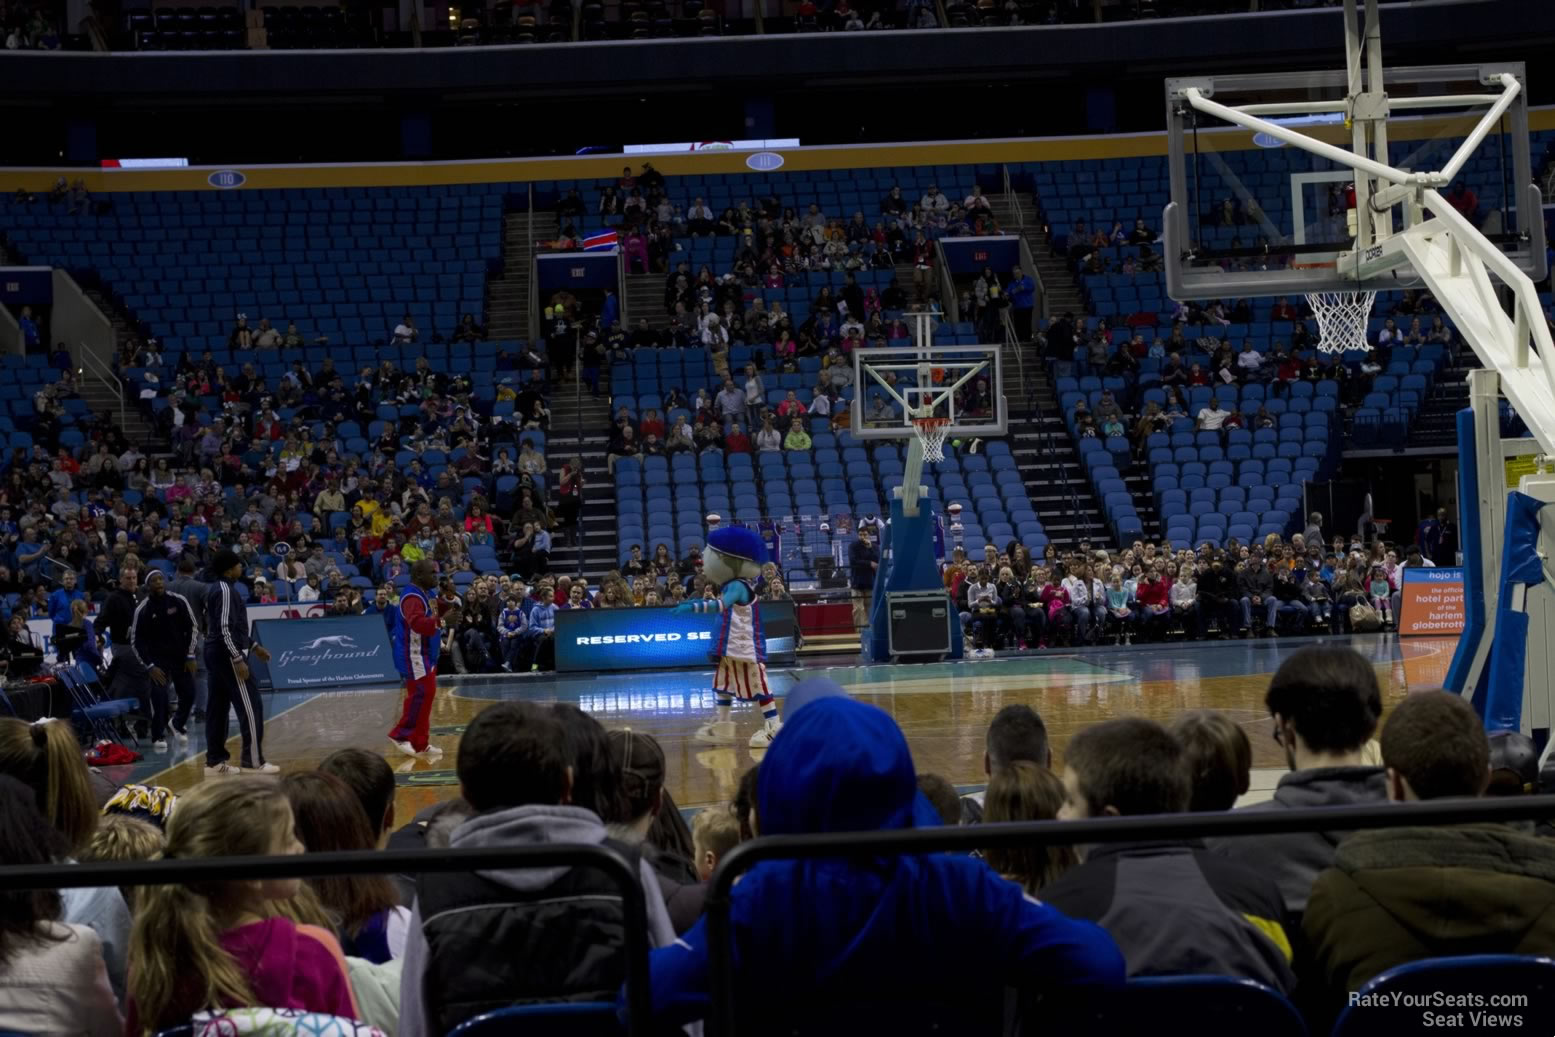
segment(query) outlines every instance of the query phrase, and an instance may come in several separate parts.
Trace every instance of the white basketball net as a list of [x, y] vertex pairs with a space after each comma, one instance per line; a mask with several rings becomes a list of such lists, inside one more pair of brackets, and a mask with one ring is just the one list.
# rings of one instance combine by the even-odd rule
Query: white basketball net
[[1368, 348], [1367, 334], [1369, 318], [1376, 295], [1375, 291], [1310, 292], [1305, 296], [1317, 320], [1319, 330], [1318, 349], [1324, 353], [1341, 354], [1350, 350], [1364, 350]]
[[923, 458], [925, 462], [931, 463], [943, 460], [943, 445], [947, 435], [950, 423], [949, 419], [934, 417], [913, 418], [913, 425], [918, 438], [923, 447]]

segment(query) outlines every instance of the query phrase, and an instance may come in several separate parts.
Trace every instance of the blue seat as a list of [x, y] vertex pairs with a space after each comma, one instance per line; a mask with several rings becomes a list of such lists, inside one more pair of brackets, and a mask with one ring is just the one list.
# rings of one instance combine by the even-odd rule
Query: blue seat
[[[1389, 969], [1367, 981], [1357, 993], [1363, 1004], [1372, 995], [1389, 999], [1401, 994], [1403, 1000], [1424, 999], [1417, 1003], [1426, 1004], [1437, 994], [1482, 997], [1488, 1005], [1498, 995], [1524, 995], [1527, 999], [1520, 1007], [1506, 1011], [1523, 1016], [1517, 1032], [1548, 1033], [1555, 1027], [1555, 958], [1497, 954], [1447, 957], [1412, 962]], [[1332, 1032], [1333, 1037], [1369, 1037], [1377, 1032], [1376, 1008], [1345, 1007]], [[1417, 1033], [1415, 1024], [1405, 1029], [1389, 1028], [1391, 1032]], [[1498, 1014], [1498, 1009], [1488, 1008], [1489, 1014]]]
[[448, 1037], [504, 1037], [518, 1033], [543, 1037], [615, 1037], [625, 1032], [617, 1017], [615, 1004], [603, 1002], [552, 1003], [516, 1005], [479, 1015], [459, 1025], [449, 1032]]

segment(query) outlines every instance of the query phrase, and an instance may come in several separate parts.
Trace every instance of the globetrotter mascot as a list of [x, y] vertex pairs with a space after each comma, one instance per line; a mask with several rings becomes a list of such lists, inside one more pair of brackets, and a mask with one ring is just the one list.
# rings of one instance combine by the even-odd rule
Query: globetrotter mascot
[[674, 613], [720, 612], [722, 616], [712, 654], [716, 667], [713, 685], [717, 704], [717, 717], [696, 732], [698, 741], [721, 743], [736, 742], [735, 723], [729, 718], [734, 697], [756, 701], [762, 710], [764, 725], [748, 740], [751, 748], [766, 748], [782, 726], [766, 679], [765, 650], [755, 585], [767, 552], [758, 532], [742, 527], [726, 527], [713, 530], [703, 551], [703, 574], [719, 588], [719, 598], [683, 602], [677, 606]]

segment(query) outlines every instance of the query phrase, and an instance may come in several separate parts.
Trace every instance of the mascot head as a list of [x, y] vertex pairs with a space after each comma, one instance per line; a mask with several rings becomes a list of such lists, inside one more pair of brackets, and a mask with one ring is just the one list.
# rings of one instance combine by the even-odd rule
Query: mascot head
[[709, 535], [707, 544], [703, 552], [703, 573], [719, 587], [738, 577], [753, 581], [760, 576], [762, 564], [767, 560], [765, 546], [759, 534], [745, 527], [732, 526], [714, 529]]

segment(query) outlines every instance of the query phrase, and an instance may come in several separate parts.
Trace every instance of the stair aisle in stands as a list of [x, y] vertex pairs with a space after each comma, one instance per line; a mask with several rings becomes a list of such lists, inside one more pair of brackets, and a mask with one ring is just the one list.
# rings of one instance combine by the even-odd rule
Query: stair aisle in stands
[[1094, 495], [1073, 442], [1059, 413], [1057, 400], [1041, 366], [1032, 363], [1026, 373], [1036, 411], [1031, 415], [1011, 422], [1013, 452], [1036, 511], [1050, 539], [1064, 551], [1087, 539], [1092, 545], [1109, 543], [1112, 539], [1101, 508]]
[[665, 274], [651, 272], [642, 274], [630, 273], [626, 275], [626, 289], [625, 308], [630, 324], [628, 331], [635, 329], [640, 319], [647, 318], [649, 327], [661, 332], [669, 327], [669, 318], [664, 308]]
[[[529, 213], [520, 211], [505, 213], [503, 219], [503, 271], [501, 277], [488, 279], [488, 337], [493, 340], [529, 340], [529, 295], [536, 241], [530, 241]], [[556, 233], [554, 214], [541, 210], [534, 213], [534, 235], [536, 240], [550, 240]]]
[[548, 501], [554, 510], [562, 466], [575, 456], [583, 460], [585, 484], [579, 531], [557, 530], [553, 533], [553, 548], [550, 565], [553, 573], [575, 575], [581, 571], [592, 583], [617, 566], [618, 527], [616, 508], [606, 456], [610, 418], [609, 393], [603, 377], [600, 397], [592, 397], [585, 386], [580, 395], [572, 382], [557, 383], [550, 396], [551, 421], [547, 439]]

